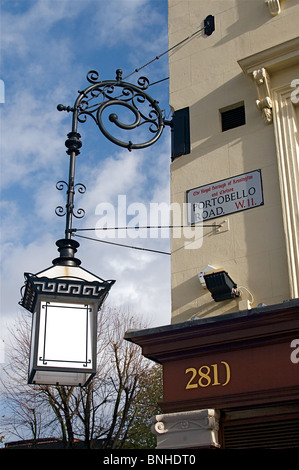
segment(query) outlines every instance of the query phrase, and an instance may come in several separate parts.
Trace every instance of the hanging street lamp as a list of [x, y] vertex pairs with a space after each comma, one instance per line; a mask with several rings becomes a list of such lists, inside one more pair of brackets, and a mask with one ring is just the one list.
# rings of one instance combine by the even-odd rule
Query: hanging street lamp
[[32, 328], [28, 383], [35, 384], [85, 386], [96, 373], [97, 319], [97, 314], [114, 281], [104, 281], [79, 266], [59, 263], [35, 275], [25, 273], [26, 285], [21, 305], [32, 313]]
[[[150, 82], [144, 77], [139, 78], [137, 86], [122, 80], [122, 70], [116, 70], [116, 80], [98, 81], [98, 72], [90, 71], [87, 75], [87, 79], [90, 84], [85, 90], [80, 91], [73, 107], [58, 105], [57, 110], [72, 112], [72, 128], [65, 143], [69, 157], [69, 174], [68, 181], [59, 181], [56, 185], [58, 190], [66, 189], [67, 199], [65, 208], [58, 206], [55, 211], [58, 216], [66, 216], [65, 237], [57, 241], [59, 256], [52, 261], [52, 266], [36, 274], [25, 273], [25, 284], [22, 290], [20, 305], [32, 313], [32, 324], [28, 384], [86, 386], [96, 373], [97, 333], [97, 314], [115, 281], [111, 280], [106, 281], [80, 267], [81, 261], [74, 256], [80, 244], [71, 237], [75, 230], [72, 226], [73, 217], [82, 218], [85, 213], [82, 208], [75, 210], [74, 203], [75, 192], [85, 193], [86, 187], [80, 183], [75, 184], [75, 165], [82, 143], [77, 129], [78, 123], [84, 123], [88, 116], [94, 120], [105, 137], [117, 145], [131, 150], [145, 148], [156, 142], [161, 135], [165, 124], [169, 124], [163, 117], [157, 102], [145, 92]], [[104, 112], [109, 109], [115, 111], [117, 106], [130, 115], [134, 122], [126, 125], [115, 112], [110, 113], [109, 118], [110, 126], [127, 131], [142, 130], [142, 142], [125, 141], [112, 135], [110, 129], [104, 126]], [[144, 138], [145, 127], [149, 136]]]
[[[83, 386], [88, 384], [96, 372], [97, 332], [97, 314], [115, 281], [111, 280], [106, 281], [81, 267], [81, 261], [74, 256], [80, 244], [71, 237], [76, 230], [72, 226], [73, 217], [82, 218], [86, 212], [80, 208], [75, 210], [74, 204], [75, 192], [84, 193], [87, 187], [80, 183], [75, 184], [75, 166], [82, 144], [78, 130], [78, 123], [84, 123], [88, 117], [92, 119], [106, 138], [115, 144], [129, 150], [146, 148], [155, 143], [160, 137], [166, 124], [170, 126], [175, 134], [181, 134], [174, 119], [167, 121], [164, 117], [157, 101], [146, 92], [150, 84], [146, 77], [140, 77], [136, 85], [123, 81], [122, 70], [117, 69], [115, 80], [99, 81], [99, 73], [93, 70], [87, 73], [88, 86], [84, 90], [79, 92], [73, 107], [58, 104], [58, 111], [72, 112], [72, 128], [65, 143], [69, 157], [69, 171], [68, 182], [61, 180], [55, 185], [58, 190], [66, 189], [67, 199], [65, 208], [58, 206], [55, 211], [57, 215], [66, 217], [65, 236], [56, 242], [60, 256], [52, 261], [52, 266], [36, 274], [25, 273], [25, 284], [22, 289], [22, 298], [19, 304], [32, 313], [32, 324], [28, 383], [35, 384]], [[204, 27], [143, 66], [139, 70], [185, 42], [203, 30], [206, 35], [211, 35], [215, 28], [214, 17], [210, 14], [204, 21]], [[128, 140], [123, 137], [124, 130], [130, 132], [133, 139]], [[113, 135], [116, 130], [118, 136]]]

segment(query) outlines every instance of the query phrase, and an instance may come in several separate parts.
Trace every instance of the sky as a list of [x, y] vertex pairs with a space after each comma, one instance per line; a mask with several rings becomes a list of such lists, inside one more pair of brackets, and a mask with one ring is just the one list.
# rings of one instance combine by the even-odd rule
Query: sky
[[[9, 328], [19, 313], [20, 289], [24, 283], [24, 272], [37, 273], [51, 266], [52, 260], [58, 256], [56, 240], [64, 238], [65, 218], [55, 215], [55, 207], [65, 205], [65, 191], [57, 191], [56, 184], [58, 180], [67, 180], [69, 160], [64, 143], [71, 128], [71, 113], [56, 111], [58, 103], [72, 107], [80, 91], [89, 85], [86, 76], [89, 70], [99, 71], [99, 80], [115, 80], [116, 69], [122, 68], [124, 77], [168, 49], [167, 0], [56, 0], [1, 0], [1, 55], [0, 82], [5, 92], [0, 96], [1, 150], [1, 290], [0, 323], [0, 361], [5, 359], [5, 350]], [[163, 203], [169, 204], [170, 146], [170, 128], [166, 127], [158, 142], [146, 149], [129, 151], [110, 142], [90, 118], [78, 126], [83, 146], [77, 159], [75, 183], [83, 183], [87, 188], [85, 195], [75, 194], [75, 208], [85, 209], [85, 218], [73, 220], [73, 228], [94, 228], [101, 224], [104, 208], [113, 207], [117, 216], [109, 218], [111, 225], [117, 225], [120, 220], [133, 225], [140, 204], [146, 208], [150, 225], [150, 206]], [[147, 251], [140, 251], [76, 237], [80, 245], [76, 256], [82, 261], [81, 266], [101, 278], [117, 280], [109, 294], [109, 305], [130, 309], [151, 327], [170, 324], [170, 256]], [[170, 251], [169, 232], [161, 230], [157, 236], [141, 230], [128, 232], [110, 233], [114, 238], [105, 238], [109, 232], [101, 233], [105, 240], [166, 252]], [[168, 54], [126, 80], [134, 83], [143, 74], [153, 83], [168, 77]], [[171, 115], [168, 98], [168, 79], [149, 88], [147, 92], [157, 100], [166, 117]], [[99, 240], [99, 231], [77, 232]]]

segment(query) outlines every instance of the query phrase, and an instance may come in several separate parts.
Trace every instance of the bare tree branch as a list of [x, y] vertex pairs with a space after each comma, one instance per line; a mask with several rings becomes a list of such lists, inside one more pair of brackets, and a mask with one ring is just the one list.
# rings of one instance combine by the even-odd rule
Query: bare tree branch
[[143, 357], [138, 346], [124, 340], [124, 335], [127, 329], [140, 329], [146, 326], [141, 320], [137, 320], [131, 312], [105, 305], [98, 315], [97, 374], [86, 388], [58, 386], [27, 385], [27, 376], [30, 342], [31, 317], [25, 310], [11, 332], [10, 362], [6, 367], [2, 379], [1, 394], [6, 404], [7, 416], [2, 419], [5, 427], [18, 438], [31, 437], [35, 443], [40, 437], [60, 437], [66, 447], [72, 447], [76, 439], [84, 440], [86, 447], [91, 447], [100, 440], [103, 448], [111, 448], [124, 446], [137, 419], [141, 422], [140, 413], [143, 404], [138, 405], [138, 400], [144, 398], [146, 380], [153, 368], [153, 363]]

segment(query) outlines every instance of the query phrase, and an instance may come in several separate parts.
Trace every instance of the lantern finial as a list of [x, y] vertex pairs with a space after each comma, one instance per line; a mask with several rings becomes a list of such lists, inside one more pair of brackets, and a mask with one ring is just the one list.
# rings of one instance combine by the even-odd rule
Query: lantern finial
[[77, 251], [77, 249], [80, 245], [76, 240], [70, 239], [61, 239], [56, 242], [57, 247], [58, 245], [58, 250], [60, 254], [60, 257], [54, 259], [52, 262], [54, 266], [58, 265], [67, 266], [78, 266], [82, 263], [81, 262], [80, 260], [74, 257], [74, 255]]

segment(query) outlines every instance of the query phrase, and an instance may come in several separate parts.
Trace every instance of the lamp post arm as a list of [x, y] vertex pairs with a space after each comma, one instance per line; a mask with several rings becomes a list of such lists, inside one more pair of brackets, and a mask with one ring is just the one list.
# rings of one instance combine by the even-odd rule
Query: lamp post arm
[[[99, 81], [99, 74], [95, 71], [88, 72], [87, 81], [91, 84], [79, 93], [73, 107], [61, 105], [57, 106], [58, 111], [72, 112], [72, 130], [69, 134], [65, 144], [67, 148], [67, 153], [70, 157], [68, 183], [62, 182], [56, 184], [57, 189], [62, 189], [66, 184], [67, 190], [67, 201], [65, 210], [60, 205], [56, 209], [56, 214], [60, 216], [66, 216], [65, 238], [70, 240], [72, 232], [72, 217], [80, 218], [84, 216], [84, 209], [74, 210], [74, 201], [76, 185], [80, 193], [85, 192], [85, 186], [81, 184], [75, 185], [75, 171], [76, 159], [82, 145], [78, 131], [78, 122], [83, 123], [90, 117], [96, 124], [104, 136], [113, 143], [129, 150], [146, 148], [155, 143], [160, 137], [166, 124], [170, 126], [170, 121], [165, 121], [157, 101], [150, 96], [146, 91], [149, 86], [149, 80], [145, 77], [140, 77], [136, 85], [122, 81], [122, 72], [119, 68], [116, 72], [116, 80]], [[137, 141], [129, 140], [125, 141], [111, 134], [104, 122], [104, 114], [110, 107], [111, 112], [106, 120], [113, 124], [113, 130], [124, 130], [132, 132], [140, 128], [147, 129], [148, 139], [143, 138], [140, 143], [140, 137], [137, 133]], [[117, 114], [116, 110], [125, 111], [128, 116], [126, 124]]]
[[[157, 141], [161, 135], [164, 127], [164, 118], [156, 100], [151, 97], [146, 91], [149, 86], [149, 80], [145, 77], [140, 77], [136, 85], [122, 81], [122, 72], [119, 68], [116, 72], [116, 80], [98, 81], [99, 75], [97, 71], [90, 71], [87, 75], [87, 80], [92, 84], [82, 91], [80, 91], [73, 108], [58, 105], [58, 110], [72, 111], [73, 115], [72, 126], [72, 132], [77, 132], [77, 128], [78, 122], [84, 123], [88, 116], [92, 118], [105, 137], [115, 144], [128, 149], [128, 150], [145, 148], [151, 145]], [[128, 118], [132, 122], [128, 124], [121, 121], [116, 113], [112, 112], [109, 116], [108, 120], [115, 125], [115, 130], [120, 129], [129, 131], [133, 131], [141, 127], [146, 128], [151, 138], [141, 142], [123, 141], [111, 134], [104, 122], [104, 112], [110, 108], [113, 111], [126, 109]]]

